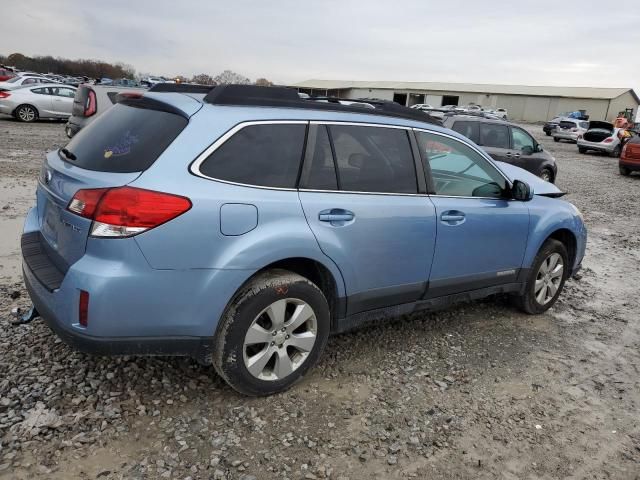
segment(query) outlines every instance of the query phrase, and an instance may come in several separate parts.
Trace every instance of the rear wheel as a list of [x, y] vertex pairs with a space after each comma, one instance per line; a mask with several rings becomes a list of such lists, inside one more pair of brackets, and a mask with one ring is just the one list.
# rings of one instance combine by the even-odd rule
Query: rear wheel
[[546, 136], [551, 136], [551, 132], [547, 131], [545, 132]]
[[28, 123], [37, 120], [38, 116], [38, 112], [36, 108], [30, 105], [20, 105], [15, 111], [15, 116], [19, 121]]
[[629, 169], [623, 166], [619, 166], [619, 173], [624, 176], [629, 176], [631, 172]]
[[613, 151], [612, 150], [611, 156], [616, 158], [620, 156], [621, 152], [621, 147], [619, 144], [618, 147], [617, 145]]
[[554, 142], [559, 142], [560, 139], [556, 137], [554, 137]]
[[253, 396], [268, 395], [286, 390], [300, 379], [318, 360], [327, 342], [330, 326], [330, 314], [327, 301], [320, 289], [306, 278], [285, 270], [273, 270], [260, 275], [254, 279], [235, 296], [222, 318], [216, 336], [216, 348], [214, 354], [214, 368], [230, 386], [241, 393]]
[[564, 244], [557, 240], [548, 239], [541, 248], [534, 261], [525, 286], [525, 293], [516, 299], [517, 306], [525, 312], [531, 314], [540, 314], [552, 307], [561, 293], [569, 271], [568, 255]]

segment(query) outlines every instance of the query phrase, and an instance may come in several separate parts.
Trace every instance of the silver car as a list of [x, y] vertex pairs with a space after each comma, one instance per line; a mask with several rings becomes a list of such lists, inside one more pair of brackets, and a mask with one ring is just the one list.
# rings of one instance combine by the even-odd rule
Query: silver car
[[23, 87], [24, 86], [33, 86], [39, 84], [43, 84], [56, 83], [51, 80], [41, 75], [37, 74], [25, 74], [13, 77], [3, 82], [0, 82], [0, 91], [5, 90], [11, 90]]
[[18, 120], [24, 122], [32, 122], [38, 119], [65, 119], [71, 116], [76, 88], [71, 86], [56, 84], [39, 84], [35, 86], [31, 86], [5, 91], [0, 91], [0, 113], [14, 116]]
[[585, 153], [590, 150], [605, 153], [614, 157], [619, 157], [622, 149], [622, 143], [618, 134], [620, 129], [615, 128], [612, 123], [604, 121], [590, 121], [587, 131], [582, 136], [578, 138], [577, 143], [578, 149], [580, 153]]
[[555, 143], [561, 140], [567, 140], [577, 144], [578, 139], [582, 137], [587, 130], [589, 125], [588, 121], [569, 118], [562, 118], [555, 130], [552, 133]]

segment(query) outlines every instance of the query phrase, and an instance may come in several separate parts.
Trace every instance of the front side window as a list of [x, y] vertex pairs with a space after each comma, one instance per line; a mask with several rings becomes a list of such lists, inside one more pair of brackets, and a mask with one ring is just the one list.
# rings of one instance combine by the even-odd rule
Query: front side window
[[470, 197], [481, 197], [502, 198], [507, 188], [507, 183], [503, 176], [483, 157], [470, 147], [459, 141], [449, 137], [423, 132], [416, 132], [419, 147], [427, 164], [426, 169], [431, 171], [436, 195]]
[[52, 95], [57, 96], [69, 98], [73, 98], [75, 95], [75, 91], [72, 89], [64, 87], [49, 87], [50, 90]]
[[509, 143], [509, 130], [507, 126], [498, 124], [488, 123], [480, 123], [480, 145], [487, 147], [500, 148], [506, 149], [510, 148]]
[[522, 151], [522, 150], [531, 148], [531, 152], [535, 151], [535, 142], [531, 136], [525, 131], [521, 129], [516, 127], [512, 127], [512, 139], [513, 149]]
[[285, 188], [295, 188], [305, 140], [306, 124], [261, 124], [246, 126], [237, 132], [210, 155], [200, 166], [200, 171], [203, 175], [216, 179], [250, 185]]
[[407, 131], [402, 129], [379, 127], [338, 125], [331, 125], [329, 128], [334, 147], [338, 172], [339, 189], [346, 191], [383, 193], [417, 193], [417, 180], [414, 161]]

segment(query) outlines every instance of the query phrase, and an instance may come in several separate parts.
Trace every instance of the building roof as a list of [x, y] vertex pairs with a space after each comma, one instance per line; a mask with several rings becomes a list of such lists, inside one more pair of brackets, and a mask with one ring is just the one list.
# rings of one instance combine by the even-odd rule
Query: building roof
[[305, 88], [329, 90], [340, 89], [389, 89], [398, 90], [433, 91], [500, 94], [536, 96], [599, 99], [614, 99], [630, 91], [639, 104], [640, 99], [631, 88], [568, 87], [548, 86], [513, 85], [503, 85], [460, 83], [428, 82], [365, 81], [331, 80], [325, 80], [312, 79], [290, 85], [297, 88]]

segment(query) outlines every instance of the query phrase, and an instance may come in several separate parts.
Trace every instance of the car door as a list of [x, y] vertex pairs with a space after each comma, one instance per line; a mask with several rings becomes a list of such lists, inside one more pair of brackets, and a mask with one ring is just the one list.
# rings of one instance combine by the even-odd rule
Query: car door
[[56, 115], [53, 112], [52, 98], [51, 91], [46, 87], [39, 87], [37, 88], [31, 88], [27, 90], [31, 92], [32, 98], [28, 101], [32, 102], [37, 109], [41, 118], [49, 118]]
[[469, 145], [448, 135], [416, 130], [416, 137], [424, 162], [425, 168], [431, 180], [433, 193], [430, 197], [436, 209], [437, 223], [437, 236], [427, 295], [433, 297], [473, 290], [489, 286], [514, 282], [519, 278], [528, 237], [529, 211], [526, 203], [509, 199], [510, 185], [497, 168], [477, 150]]
[[435, 210], [425, 191], [424, 175], [420, 181], [417, 177], [418, 158], [414, 157], [411, 144], [410, 129], [385, 127], [380, 125], [326, 124], [312, 122], [308, 135], [306, 155], [300, 181], [299, 196], [307, 221], [322, 250], [339, 268], [343, 276], [347, 293], [347, 314], [415, 301], [424, 294], [434, 251], [436, 229]]
[[517, 166], [537, 175], [539, 175], [542, 163], [545, 158], [543, 154], [539, 151], [538, 144], [530, 134], [523, 129], [515, 126], [510, 126], [511, 131], [512, 155], [512, 163]]
[[75, 94], [75, 90], [69, 87], [49, 87], [52, 93], [52, 108], [55, 115], [61, 117], [67, 117], [71, 115], [73, 106], [73, 102]]
[[485, 121], [479, 123], [479, 141], [478, 145], [495, 160], [512, 163], [510, 144], [509, 126], [505, 124]]

